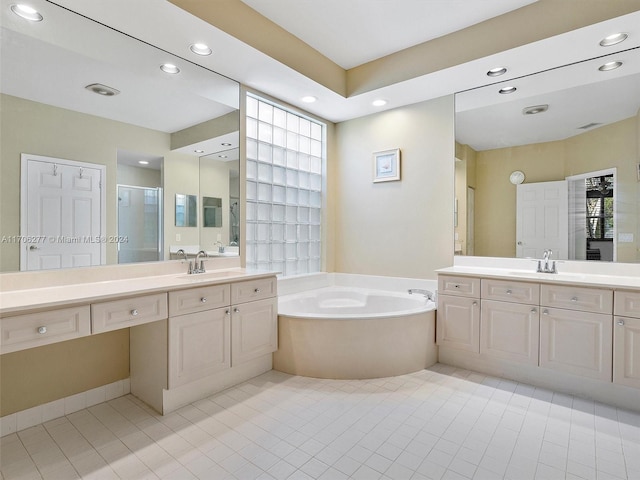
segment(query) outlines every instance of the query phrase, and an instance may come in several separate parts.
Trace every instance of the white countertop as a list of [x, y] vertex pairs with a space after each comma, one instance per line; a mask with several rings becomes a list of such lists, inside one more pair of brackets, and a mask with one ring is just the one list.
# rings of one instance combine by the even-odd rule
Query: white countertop
[[464, 276], [477, 276], [510, 280], [535, 281], [540, 283], [569, 284], [617, 289], [640, 289], [640, 277], [636, 276], [620, 275], [605, 275], [590, 273], [565, 273], [561, 272], [556, 274], [544, 273], [537, 273], [534, 269], [530, 270], [503, 268], [493, 268], [482, 266], [454, 266], [436, 270], [436, 273]]
[[232, 268], [221, 270], [212, 270], [205, 273], [197, 274], [176, 273], [161, 275], [113, 280], [28, 289], [4, 291], [0, 292], [0, 315], [16, 314], [43, 309], [104, 301], [120, 297], [133, 296], [143, 294], [164, 292], [208, 285], [212, 285], [267, 277], [275, 275], [279, 272], [262, 272], [248, 271], [242, 268]]

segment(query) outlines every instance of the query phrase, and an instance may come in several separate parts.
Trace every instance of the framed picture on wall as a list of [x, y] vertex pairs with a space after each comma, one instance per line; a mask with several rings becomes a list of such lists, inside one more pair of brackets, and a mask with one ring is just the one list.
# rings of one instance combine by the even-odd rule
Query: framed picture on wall
[[400, 180], [400, 149], [393, 149], [373, 153], [373, 181], [374, 183]]

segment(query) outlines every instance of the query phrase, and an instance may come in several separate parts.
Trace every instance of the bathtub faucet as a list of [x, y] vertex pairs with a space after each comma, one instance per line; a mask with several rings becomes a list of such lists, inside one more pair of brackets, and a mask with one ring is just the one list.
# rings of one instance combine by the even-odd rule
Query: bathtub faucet
[[425, 296], [428, 300], [434, 301], [434, 295], [431, 291], [423, 289], [408, 289], [408, 293], [411, 294], [421, 294]]

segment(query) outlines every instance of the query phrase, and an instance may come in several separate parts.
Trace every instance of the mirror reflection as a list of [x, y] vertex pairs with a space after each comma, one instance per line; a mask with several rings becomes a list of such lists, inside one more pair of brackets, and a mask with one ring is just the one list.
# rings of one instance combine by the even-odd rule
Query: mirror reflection
[[175, 227], [197, 227], [197, 195], [175, 194]]
[[222, 201], [220, 198], [208, 197], [203, 197], [202, 207], [203, 211], [203, 227], [207, 228], [218, 227], [222, 227]]
[[[37, 29], [23, 19], [11, 14], [6, 0], [2, 0], [3, 7], [0, 62], [1, 143], [0, 150], [0, 237], [6, 240], [0, 244], [0, 271], [71, 267], [169, 259], [174, 245], [195, 246], [199, 251], [201, 225], [189, 228], [175, 226], [175, 194], [194, 194], [197, 204], [200, 197], [200, 156], [237, 146], [239, 123], [239, 85], [231, 80], [43, 0], [34, 0], [34, 5], [44, 16]], [[61, 220], [72, 216], [65, 212], [82, 204], [82, 200], [72, 195], [60, 201], [56, 213], [28, 223], [23, 214], [38, 196], [28, 193], [23, 185], [29, 175], [21, 173], [24, 156], [54, 159], [61, 175], [47, 177], [74, 184], [83, 183], [96, 190], [96, 198], [104, 198], [96, 224], [77, 224]], [[87, 237], [100, 244], [87, 255], [81, 247]], [[81, 165], [96, 165], [104, 169], [103, 177], [93, 176], [92, 169]], [[168, 63], [175, 65], [180, 73], [167, 73], [159, 67]], [[27, 223], [40, 244], [27, 243]], [[218, 193], [207, 195], [222, 198], [223, 208], [230, 208], [230, 198]], [[228, 244], [228, 232], [221, 243]]]
[[240, 184], [239, 179], [240, 156], [239, 147], [215, 152], [200, 158], [200, 192], [203, 206], [208, 205], [214, 205], [213, 209], [203, 213], [204, 218], [215, 219], [215, 225], [207, 225], [200, 232], [200, 244], [206, 252], [212, 256], [239, 256], [239, 238], [240, 234], [239, 201], [240, 194], [239, 189]]
[[[456, 150], [455, 181], [457, 224], [455, 228], [455, 254], [462, 255], [541, 258], [544, 249], [553, 249], [553, 258], [601, 261], [640, 262], [640, 151], [640, 48], [632, 49], [593, 59], [569, 66], [456, 94]], [[623, 63], [618, 69], [602, 71], [598, 67], [614, 60]], [[515, 94], [501, 94], [497, 92], [505, 86], [517, 86]]]

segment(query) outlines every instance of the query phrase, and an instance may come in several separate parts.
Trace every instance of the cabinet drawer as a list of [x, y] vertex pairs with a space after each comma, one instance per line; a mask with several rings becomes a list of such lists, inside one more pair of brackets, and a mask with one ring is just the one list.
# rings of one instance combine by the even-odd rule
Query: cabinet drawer
[[624, 291], [616, 291], [614, 297], [614, 314], [617, 315], [629, 317], [640, 318], [640, 292]]
[[470, 297], [479, 298], [480, 296], [480, 279], [476, 278], [445, 275], [438, 275], [438, 294], [445, 294]]
[[37, 313], [0, 318], [1, 337], [0, 342], [0, 353], [2, 354], [86, 336], [91, 334], [90, 317], [90, 309], [89, 305], [77, 307], [60, 309]]
[[169, 315], [174, 316], [214, 309], [230, 305], [230, 285], [215, 285], [198, 288], [169, 292]]
[[541, 287], [541, 294], [540, 304], [544, 306], [554, 307], [589, 312], [611, 314], [613, 309], [613, 292], [609, 290], [571, 286], [548, 285], [544, 284]]
[[134, 297], [126, 299], [93, 304], [91, 306], [91, 313], [92, 333], [101, 333], [151, 322], [167, 318], [167, 296], [165, 292], [160, 294], [149, 295]]
[[275, 277], [268, 277], [268, 278], [249, 280], [251, 281], [238, 282], [231, 284], [231, 299], [233, 304], [253, 301], [276, 296], [277, 292], [277, 282]]
[[481, 284], [481, 295], [483, 300], [494, 300], [518, 303], [523, 303], [531, 305], [538, 305], [540, 297], [540, 288], [538, 284], [525, 282], [488, 279], [482, 279]]

